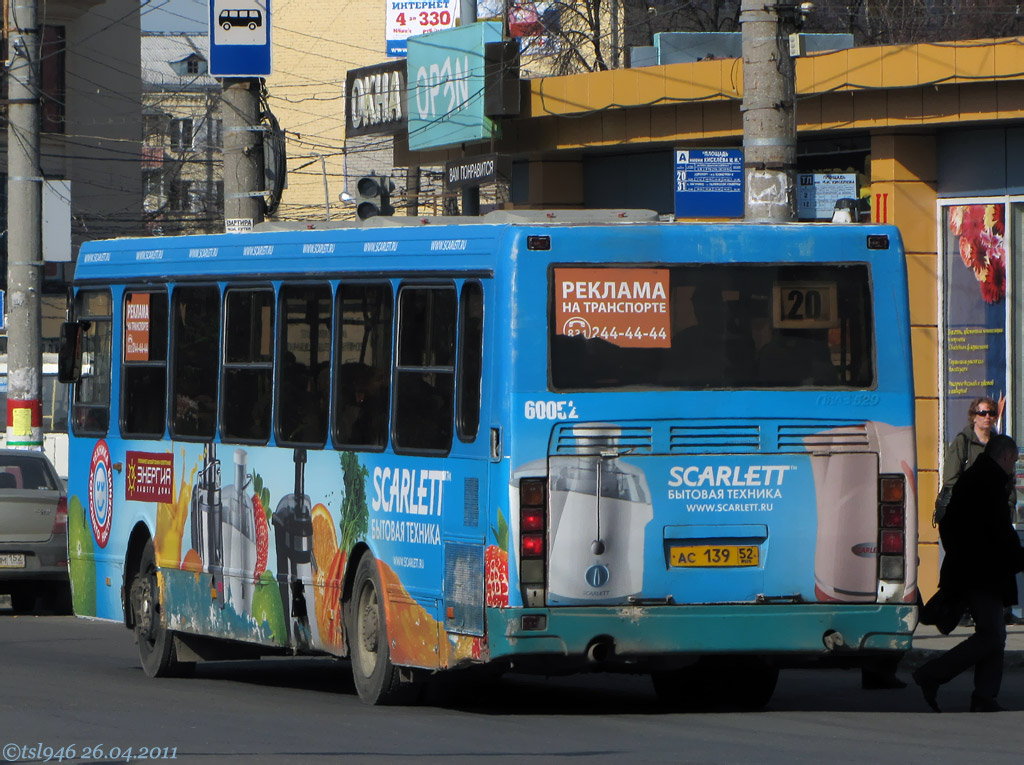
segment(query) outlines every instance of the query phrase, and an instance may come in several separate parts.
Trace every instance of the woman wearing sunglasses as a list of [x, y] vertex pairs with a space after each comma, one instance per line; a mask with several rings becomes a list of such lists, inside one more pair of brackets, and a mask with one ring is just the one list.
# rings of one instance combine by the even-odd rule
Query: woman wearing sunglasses
[[947, 493], [967, 468], [971, 466], [984, 449], [989, 440], [999, 416], [998, 407], [995, 401], [988, 397], [977, 397], [971, 403], [968, 413], [968, 425], [951, 441], [943, 464], [942, 489]]

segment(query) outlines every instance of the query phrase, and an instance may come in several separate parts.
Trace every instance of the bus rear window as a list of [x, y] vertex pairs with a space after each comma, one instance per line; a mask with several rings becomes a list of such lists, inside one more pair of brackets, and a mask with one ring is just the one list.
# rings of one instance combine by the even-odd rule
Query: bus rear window
[[580, 267], [575, 265], [555, 266], [550, 270], [550, 379], [552, 390], [620, 389], [809, 388], [870, 388], [875, 382], [870, 276], [866, 264], [832, 265], [718, 264], [698, 265]]

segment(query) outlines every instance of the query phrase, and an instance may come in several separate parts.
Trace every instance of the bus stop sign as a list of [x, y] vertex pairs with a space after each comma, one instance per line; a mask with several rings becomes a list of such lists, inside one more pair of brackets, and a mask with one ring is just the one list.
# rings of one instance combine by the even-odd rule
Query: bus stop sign
[[675, 149], [675, 217], [680, 218], [743, 218], [745, 208], [743, 154], [742, 149]]
[[271, 74], [270, 9], [270, 0], [211, 0], [210, 5], [210, 49], [209, 72], [214, 77], [263, 77]]

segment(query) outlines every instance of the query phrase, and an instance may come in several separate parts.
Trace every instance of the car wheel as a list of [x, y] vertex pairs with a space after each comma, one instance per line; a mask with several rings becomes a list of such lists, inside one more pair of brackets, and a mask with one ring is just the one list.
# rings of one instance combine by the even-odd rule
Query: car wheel
[[395, 705], [409, 703], [414, 700], [419, 689], [412, 682], [402, 682], [398, 669], [391, 662], [382, 590], [375, 560], [372, 555], [366, 554], [361, 558], [356, 571], [351, 599], [348, 605], [348, 640], [350, 647], [351, 667], [355, 686], [359, 696], [365, 703], [376, 705]]
[[179, 677], [189, 675], [194, 669], [194, 663], [178, 661], [172, 631], [166, 629], [163, 619], [159, 588], [156, 575], [155, 555], [152, 541], [148, 541], [145, 547], [131, 587], [131, 603], [134, 619], [134, 630], [141, 663], [146, 674], [151, 677]]
[[248, 24], [248, 28], [252, 31], [256, 30], [257, 26], [253, 21]]

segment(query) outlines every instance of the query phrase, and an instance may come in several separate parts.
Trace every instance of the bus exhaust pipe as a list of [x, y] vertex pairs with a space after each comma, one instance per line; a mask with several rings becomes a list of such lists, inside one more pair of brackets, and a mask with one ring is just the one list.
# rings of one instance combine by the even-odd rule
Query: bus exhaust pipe
[[835, 630], [830, 629], [825, 632], [822, 637], [823, 643], [827, 651], [832, 652], [842, 649], [846, 645], [845, 640], [841, 633]]
[[614, 654], [614, 642], [608, 637], [594, 639], [588, 646], [586, 652], [586, 656], [589, 663], [596, 664], [603, 663], [611, 659]]

